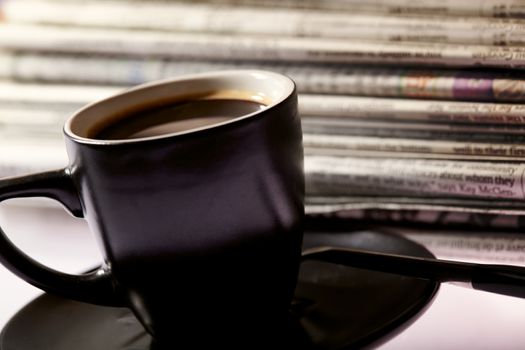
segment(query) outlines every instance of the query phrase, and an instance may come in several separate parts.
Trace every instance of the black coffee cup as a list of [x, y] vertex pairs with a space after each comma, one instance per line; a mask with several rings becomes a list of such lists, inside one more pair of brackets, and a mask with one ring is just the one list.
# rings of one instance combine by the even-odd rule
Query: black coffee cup
[[[0, 180], [0, 200], [18, 197], [50, 197], [60, 202], [75, 216], [85, 218], [100, 244], [105, 262], [99, 269], [83, 275], [69, 275], [52, 270], [36, 262], [17, 249], [2, 232], [0, 236], [0, 258], [3, 264], [26, 281], [50, 293], [81, 301], [110, 306], [129, 306], [147, 330], [162, 343], [198, 346], [213, 344], [239, 344], [280, 334], [288, 320], [288, 310], [296, 284], [301, 251], [304, 186], [302, 140], [295, 88], [291, 80], [275, 73], [259, 71], [231, 71], [197, 75], [146, 84], [85, 107], [70, 118], [63, 129], [70, 161], [65, 169]], [[105, 139], [97, 136], [98, 131], [123, 120], [130, 115], [145, 111], [140, 117], [147, 118], [155, 108], [165, 109], [169, 106], [216, 98], [224, 100], [240, 100], [262, 104], [261, 108], [245, 115], [234, 115], [218, 122], [206, 122], [198, 127], [151, 136], [120, 139]]]

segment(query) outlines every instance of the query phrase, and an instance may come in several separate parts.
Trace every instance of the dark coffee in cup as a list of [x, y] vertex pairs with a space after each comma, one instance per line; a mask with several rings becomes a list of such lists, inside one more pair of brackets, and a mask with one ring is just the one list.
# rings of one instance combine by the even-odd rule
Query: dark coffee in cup
[[75, 216], [84, 218], [100, 243], [104, 261], [98, 269], [84, 275], [71, 275], [58, 272], [36, 263], [18, 250], [0, 230], [0, 262], [30, 283], [50, 293], [90, 303], [131, 308], [144, 327], [161, 344], [168, 344], [167, 349], [248, 348], [276, 348], [289, 320], [289, 308], [296, 284], [301, 254], [304, 186], [302, 135], [294, 82], [282, 75], [261, 71], [230, 71], [196, 75], [143, 85], [82, 108], [66, 122], [64, 129], [69, 164], [62, 169], [0, 181], [0, 201], [16, 197], [41, 196], [58, 200]]
[[[136, 109], [123, 115], [110, 118], [108, 124], [102, 125], [91, 131], [91, 137], [95, 139], [107, 140], [130, 139], [157, 136], [185, 131], [217, 124], [228, 120], [260, 111], [266, 105], [252, 100], [235, 98], [235, 92], [218, 91], [204, 94], [174, 101], [162, 101], [146, 106], [140, 106]], [[231, 96], [231, 98], [224, 98], [224, 96]]]

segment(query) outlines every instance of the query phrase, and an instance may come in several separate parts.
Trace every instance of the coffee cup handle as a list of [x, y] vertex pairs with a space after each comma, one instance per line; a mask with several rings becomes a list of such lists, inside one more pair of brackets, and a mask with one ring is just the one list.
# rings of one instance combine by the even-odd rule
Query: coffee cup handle
[[[76, 300], [95, 304], [111, 306], [123, 306], [122, 298], [120, 297], [108, 266], [102, 266], [91, 272], [80, 275], [67, 274], [49, 268], [36, 261], [17, 248], [0, 227], [0, 262], [12, 272], [32, 285], [49, 293]], [[64, 169], [23, 176], [4, 179], [0, 180], [0, 202], [13, 198], [28, 197], [45, 197], [53, 199], [63, 204], [70, 213], [77, 217], [83, 217], [82, 206], [68, 169]]]

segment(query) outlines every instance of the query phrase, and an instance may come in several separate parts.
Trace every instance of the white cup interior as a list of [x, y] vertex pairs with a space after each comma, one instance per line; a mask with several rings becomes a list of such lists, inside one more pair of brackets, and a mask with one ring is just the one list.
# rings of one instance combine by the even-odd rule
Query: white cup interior
[[[74, 139], [81, 142], [100, 143], [111, 143], [134, 142], [143, 140], [143, 138], [119, 140], [100, 140], [91, 138], [92, 130], [104, 124], [112, 123], [112, 119], [116, 120], [121, 118], [133, 111], [146, 109], [150, 106], [158, 105], [163, 101], [175, 102], [204, 94], [210, 98], [231, 98], [249, 100], [262, 104], [269, 108], [285, 100], [294, 90], [294, 84], [292, 80], [282, 75], [272, 72], [252, 70], [236, 70], [192, 75], [173, 79], [159, 81], [138, 86], [106, 99], [88, 105], [75, 113], [66, 123], [64, 127], [65, 134]], [[180, 134], [198, 131], [252, 116], [260, 112], [255, 112], [220, 123], [174, 133]], [[146, 139], [162, 138], [175, 135], [167, 134], [162, 136], [147, 137]]]

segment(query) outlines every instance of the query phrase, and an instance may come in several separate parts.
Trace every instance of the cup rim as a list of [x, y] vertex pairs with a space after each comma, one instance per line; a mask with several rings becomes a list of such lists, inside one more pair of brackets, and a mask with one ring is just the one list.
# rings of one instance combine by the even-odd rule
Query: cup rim
[[[220, 126], [237, 123], [242, 120], [252, 118], [278, 105], [290, 97], [296, 89], [295, 82], [290, 78], [282, 74], [270, 71], [260, 70], [244, 70], [239, 69], [222, 71], [191, 74], [178, 77], [157, 80], [135, 86], [103, 99], [88, 104], [78, 110], [71, 115], [64, 124], [63, 131], [67, 138], [71, 139], [78, 143], [98, 145], [118, 145], [165, 139], [189, 134], [200, 133], [207, 130], [216, 128]], [[224, 121], [182, 131], [154, 136], [126, 139], [118, 139], [114, 140], [104, 139], [97, 139], [79, 135], [73, 131], [73, 125], [77, 119], [89, 112], [95, 107], [105, 104], [109, 104], [117, 100], [124, 99], [135, 93], [146, 90], [150, 90], [164, 86], [182, 83], [197, 79], [203, 79], [203, 78], [216, 80], [236, 76], [240, 76], [244, 79], [270, 79], [282, 86], [283, 90], [281, 94], [263, 109]]]

